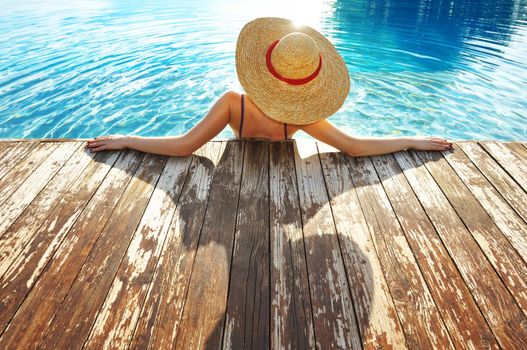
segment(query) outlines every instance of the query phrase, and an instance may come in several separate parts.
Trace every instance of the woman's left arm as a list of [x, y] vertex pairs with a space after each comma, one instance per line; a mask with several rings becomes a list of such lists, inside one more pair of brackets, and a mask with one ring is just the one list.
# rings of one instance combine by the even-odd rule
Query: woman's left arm
[[348, 135], [337, 128], [327, 120], [322, 120], [317, 122], [307, 125], [301, 127], [302, 130], [317, 139], [346, 153], [352, 156], [366, 156], [383, 154], [395, 152], [406, 149], [427, 150], [446, 150], [451, 148], [451, 142], [441, 138], [429, 137], [360, 137]]

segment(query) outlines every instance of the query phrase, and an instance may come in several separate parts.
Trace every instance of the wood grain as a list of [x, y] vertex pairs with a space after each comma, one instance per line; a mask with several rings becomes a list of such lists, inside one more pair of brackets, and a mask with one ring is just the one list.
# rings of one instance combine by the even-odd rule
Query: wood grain
[[[110, 156], [102, 163], [98, 163], [79, 180], [78, 191], [68, 193], [46, 220], [43, 228], [12, 266], [1, 286], [1, 295], [10, 295], [10, 300], [4, 304], [14, 309], [31, 288], [31, 292], [24, 301], [10, 325], [0, 339], [0, 348], [12, 346], [16, 344], [22, 347], [33, 347], [38, 345], [75, 279], [84, 262], [141, 159], [143, 155], [133, 151], [107, 152]], [[17, 299], [16, 304], [11, 301]]]
[[174, 347], [183, 349], [192, 348], [222, 348], [222, 340], [229, 282], [229, 277], [234, 239], [236, 217], [242, 172], [243, 153], [246, 143], [228, 142], [220, 160], [215, 169], [210, 190], [209, 201], [194, 260], [185, 303], [178, 328], [177, 335]]
[[[439, 152], [420, 152], [419, 156], [446, 196], [468, 229], [471, 233], [494, 268], [518, 304], [523, 313], [527, 317], [527, 265], [479, 202], [474, 197], [470, 191], [444, 158]], [[525, 330], [527, 336], [527, 324]], [[522, 322], [520, 318], [517, 322]]]
[[[527, 262], [527, 223], [522, 220], [499, 193], [463, 152], [456, 147], [456, 152], [443, 152], [443, 156], [455, 171], [457, 175], [469, 189], [482, 207], [483, 207], [495, 224], [507, 238], [516, 251], [523, 260], [524, 263]], [[494, 242], [487, 242], [491, 244]]]
[[527, 193], [520, 188], [517, 184], [497, 162], [477, 143], [467, 142], [458, 143], [458, 146], [470, 159], [477, 167], [480, 172], [488, 179], [500, 194], [521, 217], [527, 223]]
[[68, 293], [39, 346], [42, 349], [81, 349], [110, 288], [115, 275], [141, 219], [166, 163], [167, 157], [158, 155], [146, 154], [143, 160], [133, 175], [119, 201], [115, 204], [114, 209], [83, 265]]
[[16, 142], [8, 142], [10, 143], [5, 142], [4, 143], [0, 143], [0, 160], [3, 157], [4, 153], [5, 150], [10, 148], [15, 145], [16, 145]]
[[191, 275], [192, 266], [197, 248], [200, 230], [202, 226], [207, 205], [213, 174], [225, 149], [226, 143], [215, 143], [210, 143], [196, 151], [191, 164], [186, 181], [171, 222], [165, 243], [141, 310], [139, 319], [137, 320], [130, 347], [134, 349], [157, 349], [170, 348], [175, 341], [187, 292], [188, 285]]
[[[436, 162], [427, 162], [425, 167], [416, 151], [409, 152], [397, 152], [395, 156], [425, 210], [459, 270], [499, 343], [502, 347], [509, 348], [519, 343], [520, 339], [525, 337], [522, 330], [527, 324], [522, 324], [524, 316], [476, 241], [449, 202], [456, 198], [450, 193], [445, 195], [442, 191], [450, 191], [448, 187], [443, 184], [447, 181], [438, 177], [437, 168], [448, 166], [444, 160], [431, 167]], [[472, 195], [468, 192], [468, 198], [462, 198], [462, 202], [469, 200]], [[511, 326], [518, 327], [514, 332]], [[427, 170], [434, 174], [434, 178]]]
[[340, 244], [357, 315], [361, 334], [362, 344], [365, 349], [406, 349], [406, 342], [388, 286], [365, 219], [355, 189], [351, 180], [351, 174], [347, 165], [349, 156], [341, 152], [324, 152], [324, 147], [319, 147], [320, 156], [326, 185], [330, 198], [330, 202]]
[[522, 171], [527, 171], [527, 166], [524, 161], [527, 161], [527, 149], [519, 142], [494, 142], [500, 144], [504, 146], [509, 149], [522, 164], [518, 165], [524, 170]]
[[[77, 190], [70, 187], [85, 170], [89, 163], [93, 161], [94, 157], [87, 152], [80, 146], [66, 163], [25, 209], [16, 219], [6, 231], [0, 231], [0, 235], [3, 235], [0, 241], [0, 277], [6, 272], [11, 263], [15, 260], [35, 234], [37, 234], [46, 217], [53, 211], [55, 207], [70, 190]], [[0, 226], [6, 226], [11, 221], [6, 218], [5, 223], [0, 222]]]
[[527, 157], [524, 156], [524, 152], [519, 152], [518, 147], [511, 147], [505, 143], [491, 142], [487, 141], [485, 142], [479, 142], [486, 150], [507, 172], [520, 186], [523, 190], [527, 192]]
[[98, 314], [92, 330], [84, 347], [95, 349], [126, 348], [129, 344], [151, 280], [181, 193], [192, 157], [169, 157], [166, 165], [149, 202], [117, 273], [113, 281], [104, 303]]
[[371, 233], [376, 250], [405, 335], [408, 348], [435, 348], [439, 349], [454, 348], [440, 313], [435, 303], [401, 227], [379, 179], [370, 158], [365, 157], [347, 158], [353, 183], [356, 189], [359, 200]]
[[232, 260], [230, 271], [229, 287], [223, 343], [223, 348], [234, 349], [269, 349], [270, 297], [269, 264], [269, 175], [268, 142], [253, 141], [246, 144], [244, 154], [243, 173], [241, 183]]
[[[40, 143], [34, 147], [23, 162], [18, 162], [2, 179], [0, 183], [0, 207], [5, 208], [4, 204], [16, 190], [48, 156], [50, 156], [59, 145], [59, 143]], [[31, 148], [31, 144], [27, 147]]]
[[270, 165], [269, 172], [270, 210], [269, 217], [270, 223], [271, 301], [271, 315], [270, 336], [272, 349], [315, 349], [314, 329], [307, 269], [302, 227], [302, 222], [294, 162], [294, 152], [292, 143], [270, 143], [269, 157]]
[[12, 142], [0, 142], [0, 169], [8, 164], [3, 161], [4, 156], [10, 152], [10, 150], [22, 144], [23, 143], [14, 141]]
[[402, 171], [392, 154], [372, 157], [373, 163], [399, 222], [421, 270], [455, 347], [461, 349], [472, 349], [499, 348], [496, 340], [480, 311], [463, 279], [449, 255], [446, 249]]
[[0, 238], [26, 208], [62, 167], [72, 155], [81, 145], [78, 143], [60, 143], [57, 147], [25, 180], [24, 182], [19, 185], [9, 197], [0, 207]]
[[0, 186], [4, 181], [4, 176], [23, 159], [30, 154], [33, 149], [40, 143], [38, 142], [13, 142], [12, 145], [5, 148], [1, 158], [0, 159]]
[[527, 193], [521, 184], [525, 181], [527, 150], [525, 143], [456, 141], [453, 152], [406, 152], [369, 157], [352, 157], [326, 145], [303, 139], [280, 142], [257, 140], [210, 141], [189, 157], [163, 157], [130, 150], [93, 153], [83, 150], [84, 140], [0, 140], [0, 312], [0, 349], [37, 348], [109, 349], [264, 348], [289, 349], [321, 348], [400, 349], [409, 348], [520, 349], [527, 340]]
[[320, 161], [315, 143], [307, 140], [295, 145], [295, 162], [306, 251], [306, 257], [312, 302], [316, 347], [324, 349], [329, 348], [356, 349], [362, 348], [360, 334], [358, 327], [352, 299], [347, 279], [327, 193], [324, 182]]

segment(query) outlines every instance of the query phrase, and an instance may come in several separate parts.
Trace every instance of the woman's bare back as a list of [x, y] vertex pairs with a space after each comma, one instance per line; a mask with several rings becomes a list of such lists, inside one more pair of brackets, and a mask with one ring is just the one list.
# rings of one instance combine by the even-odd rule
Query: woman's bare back
[[[242, 133], [243, 138], [251, 139], [255, 138], [260, 139], [268, 139], [274, 141], [283, 140], [285, 139], [284, 130], [284, 123], [279, 122], [267, 116], [261, 111], [257, 107], [248, 96], [244, 94], [244, 119]], [[241, 93], [235, 93], [234, 103], [231, 106], [231, 112], [229, 125], [237, 137], [240, 137], [241, 115]], [[286, 124], [288, 139], [292, 138], [293, 134], [301, 128], [291, 124]]]

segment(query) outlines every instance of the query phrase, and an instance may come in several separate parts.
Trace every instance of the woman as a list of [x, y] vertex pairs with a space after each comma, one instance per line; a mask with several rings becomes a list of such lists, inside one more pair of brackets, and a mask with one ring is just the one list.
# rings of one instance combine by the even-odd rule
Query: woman
[[236, 50], [236, 67], [239, 80], [246, 93], [227, 92], [215, 103], [206, 116], [185, 134], [180, 136], [152, 137], [113, 135], [98, 137], [88, 142], [87, 147], [93, 151], [125, 149], [127, 148], [145, 152], [171, 156], [188, 156], [223, 130], [226, 125], [230, 126], [238, 138], [274, 140], [290, 139], [296, 131], [302, 130], [316, 139], [332, 146], [352, 156], [365, 156], [389, 153], [405, 149], [428, 150], [446, 150], [452, 148], [452, 143], [442, 138], [430, 137], [359, 137], [348, 135], [341, 131], [326, 119], [337, 111], [342, 105], [349, 92], [350, 80], [346, 65], [332, 44], [318, 32], [308, 26], [297, 26], [287, 19], [277, 18], [258, 18], [245, 25], [238, 38]]

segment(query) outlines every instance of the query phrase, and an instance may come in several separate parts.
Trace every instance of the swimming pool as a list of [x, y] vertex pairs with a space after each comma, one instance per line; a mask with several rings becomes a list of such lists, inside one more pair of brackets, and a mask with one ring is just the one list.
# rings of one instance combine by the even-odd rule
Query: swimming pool
[[[333, 42], [347, 63], [352, 79], [351, 90], [343, 108], [329, 119], [350, 134], [376, 136], [437, 135], [453, 139], [527, 140], [527, 0], [402, 0], [284, 1], [184, 0], [172, 1], [33, 1], [15, 2], [0, 0], [0, 138], [52, 138], [95, 137], [103, 134], [172, 135], [184, 133], [203, 117], [215, 99], [228, 89], [241, 90], [235, 73], [234, 56], [237, 35], [244, 23], [258, 16], [288, 17], [318, 29]], [[227, 127], [217, 138], [235, 137]], [[308, 135], [299, 131], [294, 138], [304, 138]]]

